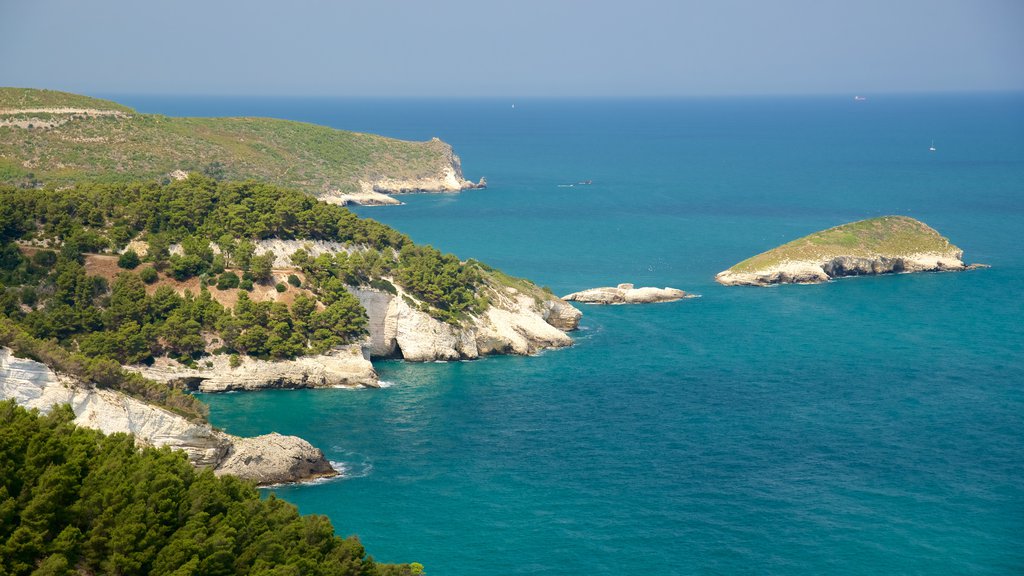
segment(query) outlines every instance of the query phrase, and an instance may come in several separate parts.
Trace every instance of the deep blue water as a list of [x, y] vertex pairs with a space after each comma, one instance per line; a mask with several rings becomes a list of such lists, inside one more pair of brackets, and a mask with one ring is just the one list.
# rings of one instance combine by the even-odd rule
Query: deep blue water
[[[345, 479], [275, 490], [306, 513], [327, 514], [342, 535], [357, 533], [378, 560], [422, 562], [432, 575], [518, 574], [951, 573], [1001, 574], [1024, 573], [1024, 253], [1024, 96], [1018, 95], [874, 97], [860, 104], [846, 98], [599, 101], [438, 101], [271, 100], [119, 97], [143, 111], [182, 115], [269, 115], [412, 139], [440, 137], [456, 146], [468, 178], [488, 177], [490, 188], [454, 195], [403, 196], [406, 206], [356, 210], [460, 257], [479, 259], [562, 293], [621, 282], [683, 288], [704, 298], [668, 304], [630, 307], [587, 307], [576, 347], [538, 355], [442, 364], [378, 363], [388, 389], [293, 391], [206, 396], [214, 423], [243, 436], [274, 431], [306, 437], [349, 470]], [[743, 258], [818, 229], [881, 214], [906, 214], [927, 222], [965, 250], [965, 260], [992, 264], [988, 271], [846, 279], [826, 285], [761, 288], [718, 287], [712, 276]], [[587, 178], [591, 186], [560, 187]]]

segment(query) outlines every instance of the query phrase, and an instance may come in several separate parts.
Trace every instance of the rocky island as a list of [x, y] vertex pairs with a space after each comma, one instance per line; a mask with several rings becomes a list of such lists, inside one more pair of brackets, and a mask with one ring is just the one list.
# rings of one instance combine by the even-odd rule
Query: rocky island
[[900, 273], [942, 271], [959, 271], [976, 268], [983, 265], [965, 265], [962, 259], [963, 251], [924, 223], [906, 216], [885, 216], [846, 224], [811, 234], [750, 258], [716, 275], [716, 281], [726, 286], [737, 285], [765, 286], [790, 283], [808, 284], [824, 282], [841, 277]]
[[622, 283], [614, 287], [599, 287], [572, 293], [562, 297], [563, 300], [583, 303], [608, 305], [613, 304], [632, 304], [670, 302], [686, 298], [693, 298], [697, 296], [675, 288], [664, 288], [646, 287], [636, 288], [630, 283]]

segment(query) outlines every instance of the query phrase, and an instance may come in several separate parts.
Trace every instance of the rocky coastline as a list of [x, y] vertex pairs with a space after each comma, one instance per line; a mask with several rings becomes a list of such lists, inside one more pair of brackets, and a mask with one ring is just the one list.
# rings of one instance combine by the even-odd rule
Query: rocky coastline
[[838, 256], [823, 262], [817, 261], [787, 261], [770, 268], [748, 272], [724, 271], [716, 275], [715, 279], [718, 283], [728, 286], [744, 285], [755, 286], [769, 286], [779, 284], [815, 284], [845, 277], [923, 272], [962, 271], [988, 267], [982, 264], [965, 264], [958, 256], [954, 257], [936, 252], [895, 257], [881, 256], [873, 258], [846, 256]]
[[130, 365], [124, 367], [152, 380], [182, 387], [194, 391], [209, 393], [271, 389], [288, 389], [342, 387], [379, 387], [377, 374], [368, 358], [364, 356], [361, 345], [356, 344], [337, 348], [325, 354], [299, 357], [291, 360], [271, 361], [244, 356], [238, 356], [237, 365], [232, 365], [230, 356], [223, 354], [212, 355], [200, 360], [196, 367], [190, 367], [165, 357], [159, 358], [151, 365]]
[[393, 205], [402, 204], [391, 195], [419, 193], [453, 193], [469, 190], [487, 188], [486, 178], [481, 178], [476, 183], [465, 178], [462, 171], [460, 158], [455, 154], [451, 146], [435, 137], [429, 143], [444, 148], [441, 165], [434, 174], [409, 178], [397, 178], [384, 176], [372, 179], [358, 181], [359, 190], [345, 193], [334, 191], [319, 198], [330, 203], [345, 205], [350, 204], [370, 206]]
[[603, 287], [593, 288], [569, 294], [562, 297], [563, 300], [591, 304], [609, 305], [628, 304], [659, 303], [676, 301], [681, 299], [698, 297], [682, 290], [668, 287], [663, 288], [647, 287], [636, 288], [630, 283], [622, 283], [614, 287]]
[[301, 438], [273, 433], [252, 438], [240, 438], [215, 429], [208, 423], [192, 421], [182, 416], [116, 391], [97, 388], [67, 376], [58, 374], [39, 362], [15, 357], [9, 349], [0, 347], [0, 399], [13, 399], [23, 407], [47, 412], [57, 405], [69, 404], [74, 412], [76, 424], [107, 433], [131, 433], [139, 446], [167, 447], [183, 450], [192, 464], [198, 467], [212, 469], [216, 475], [230, 474], [263, 485], [297, 482], [338, 475], [321, 451]]
[[769, 286], [779, 284], [814, 284], [845, 277], [923, 272], [960, 271], [986, 267], [978, 264], [967, 265], [962, 261], [963, 251], [933, 229], [922, 222], [905, 216], [884, 216], [845, 224], [814, 233], [754, 256], [716, 275], [715, 281], [726, 286], [746, 285], [755, 286]]

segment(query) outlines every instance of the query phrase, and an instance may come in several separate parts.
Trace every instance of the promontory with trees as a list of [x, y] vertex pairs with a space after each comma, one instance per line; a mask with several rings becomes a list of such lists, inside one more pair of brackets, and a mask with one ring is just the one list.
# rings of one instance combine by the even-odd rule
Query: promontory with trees
[[[488, 354], [525, 354], [573, 343], [565, 332], [575, 329], [581, 314], [545, 289], [482, 264], [413, 243], [407, 236], [373, 220], [358, 218], [340, 203], [397, 203], [384, 193], [453, 191], [482, 186], [465, 180], [451, 147], [440, 141], [408, 142], [288, 121], [246, 118], [176, 118], [138, 113], [113, 102], [54, 91], [0, 88], [0, 401], [0, 450], [0, 574], [141, 573], [192, 574], [408, 574], [420, 571], [417, 565], [390, 566], [373, 563], [354, 539], [338, 539], [325, 518], [297, 516], [294, 508], [274, 499], [260, 502], [251, 484], [231, 477], [234, 473], [264, 484], [333, 474], [323, 454], [301, 439], [276, 435], [247, 439], [229, 436], [206, 423], [206, 407], [187, 390], [326, 385], [377, 385], [370, 357], [390, 357], [418, 361], [475, 358]], [[45, 415], [25, 411], [14, 403], [40, 409]], [[116, 434], [107, 437], [74, 423]]]

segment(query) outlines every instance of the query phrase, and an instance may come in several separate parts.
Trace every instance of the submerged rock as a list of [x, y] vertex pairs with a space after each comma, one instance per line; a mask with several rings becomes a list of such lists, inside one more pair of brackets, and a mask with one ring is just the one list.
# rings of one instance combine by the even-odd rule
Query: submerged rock
[[592, 304], [635, 304], [668, 302], [696, 296], [679, 289], [666, 287], [662, 288], [646, 287], [636, 288], [630, 283], [624, 283], [614, 287], [602, 287], [585, 290], [562, 296], [563, 300]]
[[934, 271], [959, 271], [984, 267], [984, 265], [965, 265], [961, 259], [964, 252], [932, 228], [917, 220], [902, 216], [887, 216], [842, 225], [806, 236], [748, 259], [716, 275], [716, 281], [724, 285], [746, 285], [763, 286], [788, 283], [820, 283], [839, 277]]
[[74, 412], [76, 424], [109, 434], [120, 432], [132, 434], [139, 446], [166, 446], [184, 451], [192, 464], [201, 468], [212, 468], [217, 475], [232, 474], [261, 485], [295, 482], [337, 474], [320, 451], [301, 438], [272, 434], [251, 438], [240, 438], [214, 429], [209, 423], [192, 421], [182, 416], [114, 390], [99, 389], [70, 377], [56, 374], [48, 367], [32, 360], [14, 357], [9, 349], [0, 347], [0, 399], [13, 399], [21, 406], [46, 412], [58, 405], [69, 404]]

